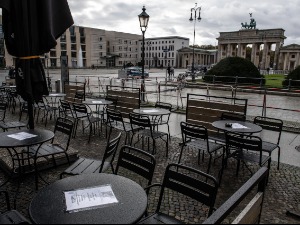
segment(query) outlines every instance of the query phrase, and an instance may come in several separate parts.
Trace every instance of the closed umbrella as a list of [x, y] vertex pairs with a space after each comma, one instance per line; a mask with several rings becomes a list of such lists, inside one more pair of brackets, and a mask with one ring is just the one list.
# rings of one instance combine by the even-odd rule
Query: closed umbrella
[[44, 95], [49, 95], [44, 69], [39, 56], [48, 52], [57, 45], [56, 40], [74, 23], [67, 0], [0, 0], [0, 7], [3, 8], [3, 28], [5, 41], [8, 52], [12, 55], [16, 57], [16, 80], [17, 92], [24, 100], [28, 102], [29, 124], [30, 129], [34, 129], [33, 106], [32, 107], [33, 102], [41, 100]]

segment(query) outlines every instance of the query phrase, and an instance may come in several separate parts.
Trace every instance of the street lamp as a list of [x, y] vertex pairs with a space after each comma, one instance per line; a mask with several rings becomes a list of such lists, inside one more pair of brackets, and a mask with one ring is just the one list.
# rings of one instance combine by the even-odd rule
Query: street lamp
[[[192, 71], [192, 81], [195, 82], [195, 45], [196, 29], [196, 23], [198, 19], [199, 23], [202, 19], [201, 16], [201, 7], [197, 7], [197, 2], [194, 8], [191, 8], [191, 15], [190, 22], [194, 22], [194, 37], [193, 50], [193, 54]], [[197, 19], [197, 14], [199, 11], [199, 15]], [[194, 13], [194, 19], [193, 16], [193, 11]]]
[[141, 30], [143, 35], [142, 48], [142, 84], [141, 88], [142, 96], [142, 101], [145, 101], [144, 95], [145, 89], [144, 87], [145, 83], [145, 73], [144, 75], [145, 69], [145, 33], [147, 29], [148, 25], [148, 24], [150, 17], [146, 12], [146, 9], [144, 5], [143, 7], [143, 12], [137, 17], [139, 17], [140, 25]]

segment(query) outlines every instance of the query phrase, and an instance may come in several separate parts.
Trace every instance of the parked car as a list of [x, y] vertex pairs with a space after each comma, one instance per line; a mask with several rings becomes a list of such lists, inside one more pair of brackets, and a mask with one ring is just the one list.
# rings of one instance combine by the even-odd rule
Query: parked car
[[[126, 72], [128, 77], [141, 77], [142, 75], [142, 69], [138, 67], [128, 67], [130, 68], [126, 68]], [[145, 78], [148, 78], [149, 76], [149, 72], [145, 71], [144, 70], [144, 74]]]

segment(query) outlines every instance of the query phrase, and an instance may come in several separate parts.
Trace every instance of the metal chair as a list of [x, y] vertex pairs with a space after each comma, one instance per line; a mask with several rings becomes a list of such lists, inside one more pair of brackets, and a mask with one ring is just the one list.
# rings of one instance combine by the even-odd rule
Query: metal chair
[[154, 156], [142, 150], [128, 146], [124, 146], [121, 150], [119, 156], [118, 161], [115, 172], [116, 176], [119, 172], [120, 168], [122, 168], [130, 171], [133, 172], [146, 179], [148, 182], [147, 186], [150, 186], [152, 183], [155, 168], [156, 164], [156, 161]]
[[[223, 112], [220, 118], [220, 120], [230, 120], [234, 121], [245, 122], [246, 120], [246, 115], [237, 113], [229, 112]], [[210, 139], [220, 143], [226, 143], [225, 133], [218, 130], [218, 133], [213, 134], [209, 137]]]
[[8, 192], [6, 191], [0, 191], [0, 194], [4, 195], [6, 203], [7, 210], [3, 213], [0, 213], [0, 224], [30, 224], [30, 221], [23, 216], [20, 212], [11, 209], [10, 201]]
[[281, 140], [282, 133], [283, 127], [283, 121], [279, 119], [270, 118], [266, 117], [256, 117], [254, 120], [254, 124], [261, 126], [263, 129], [264, 130], [275, 132], [277, 136], [277, 141], [274, 143], [266, 141], [263, 141], [262, 146], [262, 150], [265, 152], [269, 153], [270, 157], [272, 153], [272, 152], [278, 149], [278, 166], [277, 168], [279, 171], [280, 167], [280, 163], [281, 149], [279, 145]]
[[[70, 120], [63, 118], [58, 118], [56, 122], [54, 133], [55, 133], [55, 136], [51, 143], [52, 144], [43, 144], [42, 146], [38, 147], [31, 147], [28, 152], [29, 156], [33, 158], [34, 160], [34, 164], [36, 176], [36, 189], [38, 189], [38, 162], [37, 164], [38, 159], [43, 158], [47, 159], [47, 161], [49, 161], [48, 157], [51, 157], [54, 164], [56, 167], [56, 163], [55, 156], [58, 155], [65, 155], [68, 162], [70, 164], [69, 156], [68, 155], [67, 151], [68, 151], [74, 127], [74, 123]], [[44, 179], [43, 181], [47, 183]]]
[[[101, 118], [97, 117], [94, 117], [91, 109], [87, 105], [74, 103], [73, 106], [73, 111], [75, 115], [76, 120], [75, 125], [75, 130], [74, 137], [76, 136], [76, 132], [78, 128], [78, 125], [79, 121], [82, 121], [83, 131], [84, 134], [85, 129], [89, 127], [90, 132], [89, 133], [89, 138], [88, 142], [90, 142], [92, 133], [93, 133], [94, 130], [94, 134], [96, 133], [96, 129], [100, 127], [99, 123], [103, 122], [102, 121]], [[84, 126], [84, 122], [87, 122], [88, 124], [85, 128]]]
[[136, 130], [141, 128], [140, 127], [134, 126], [132, 127], [130, 123], [125, 122], [121, 112], [115, 110], [111, 110], [107, 109], [107, 123], [106, 121], [107, 127], [111, 128], [110, 129], [109, 134], [109, 138], [108, 138], [109, 140], [112, 132], [112, 129], [116, 129], [125, 132], [125, 145], [130, 142], [130, 133], [133, 132], [132, 129]]
[[[159, 126], [163, 126], [164, 125], [168, 127], [169, 140], [171, 137], [170, 130], [170, 126], [169, 124], [171, 113], [170, 114], [161, 116], [159, 118], [155, 118], [155, 120], [154, 120], [157, 124], [155, 125]], [[156, 102], [155, 107], [156, 108], [160, 108], [168, 110], [171, 112], [172, 108], [172, 104], [160, 102]]]
[[0, 101], [0, 127], [4, 132], [10, 130], [8, 129], [13, 129], [17, 128], [20, 129], [27, 126], [25, 125], [27, 124], [22, 123], [15, 121], [17, 122], [5, 122], [6, 113], [7, 107], [7, 103], [1, 103]]
[[213, 155], [222, 149], [223, 150], [222, 155], [224, 159], [225, 147], [225, 145], [209, 141], [209, 138], [207, 128], [203, 126], [191, 124], [183, 122], [181, 122], [181, 126], [182, 136], [183, 141], [180, 154], [178, 163], [180, 163], [184, 149], [187, 147], [195, 148], [199, 150], [198, 159], [198, 164], [200, 164], [201, 151], [203, 151], [203, 160], [204, 158], [204, 153], [207, 152], [210, 156], [207, 172], [209, 174], [211, 166]]
[[85, 93], [77, 91], [75, 94], [74, 101], [74, 102], [78, 103], [82, 103], [82, 102], [85, 98]]
[[61, 174], [60, 176], [61, 180], [64, 175], [77, 175], [86, 174], [97, 173], [101, 173], [111, 168], [113, 173], [115, 173], [115, 171], [112, 163], [113, 163], [119, 144], [121, 137], [121, 132], [117, 137], [111, 141], [108, 142], [102, 160], [92, 159], [81, 157]]
[[[147, 116], [143, 116], [136, 114], [131, 113], [129, 116], [132, 129], [133, 133], [131, 141], [132, 146], [133, 142], [134, 135], [138, 135], [140, 141], [140, 136], [142, 139], [142, 147], [144, 150], [144, 138], [146, 138], [148, 142], [148, 151], [150, 151], [150, 139], [152, 139], [153, 143], [153, 149], [152, 154], [156, 154], [156, 148], [157, 150], [156, 143], [156, 139], [160, 139], [167, 143], [166, 144], [166, 157], [168, 157], [169, 145], [169, 136], [167, 133], [156, 131], [154, 128], [155, 125], [152, 124], [150, 118]], [[166, 136], [167, 137], [166, 141], [162, 138]], [[135, 129], [137, 127], [140, 129]]]
[[269, 171], [271, 167], [271, 157], [263, 154], [262, 146], [262, 142], [261, 138], [254, 136], [236, 133], [226, 132], [226, 157], [223, 159], [222, 168], [220, 172], [220, 179], [219, 183], [221, 183], [222, 175], [223, 177], [223, 172], [228, 163], [228, 159], [232, 158], [237, 160], [236, 176], [238, 176], [241, 162], [244, 164], [251, 174], [252, 177], [253, 173], [247, 164], [247, 162], [258, 164], [262, 168], [266, 163]]
[[[161, 189], [158, 202], [155, 213], [146, 218], [141, 220], [138, 224], [182, 224], [183, 222], [176, 219], [170, 216], [160, 212], [163, 201], [164, 194], [167, 194], [168, 189], [182, 194], [199, 202], [208, 207], [208, 213], [207, 217], [209, 217], [213, 212], [219, 185], [215, 178], [201, 171], [188, 167], [181, 165], [174, 164], [170, 164], [166, 169], [164, 177], [162, 184], [155, 184], [149, 187], [148, 189], [155, 187], [160, 187]], [[172, 205], [172, 202], [167, 203]]]

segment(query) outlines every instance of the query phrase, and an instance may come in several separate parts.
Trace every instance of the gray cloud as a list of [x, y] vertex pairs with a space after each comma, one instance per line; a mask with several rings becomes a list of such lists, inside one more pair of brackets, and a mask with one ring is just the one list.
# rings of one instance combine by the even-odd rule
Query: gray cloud
[[[197, 35], [196, 40], [196, 44], [215, 44], [220, 32], [235, 31], [241, 28], [241, 22], [250, 22], [249, 14], [251, 11], [257, 22], [257, 27], [260, 29], [282, 28], [286, 30], [287, 39], [285, 43], [288, 44], [295, 43], [300, 44], [300, 30], [298, 30], [300, 2], [299, 0], [291, 0], [282, 2], [282, 0], [254, 0], [250, 1], [230, 0], [210, 0], [201, 2], [202, 9], [201, 11], [202, 21], [196, 24]], [[95, 0], [68, 0], [76, 25], [86, 26], [103, 29], [137, 34], [141, 33], [137, 16], [142, 12], [142, 7], [145, 2], [139, 0], [125, 1], [117, 0], [113, 1]], [[146, 33], [147, 37], [159, 37], [163, 36], [176, 35], [190, 38], [193, 42], [193, 24], [189, 23], [190, 13], [190, 9], [195, 6], [195, 1], [185, 0], [161, 1], [153, 0], [146, 2], [147, 13], [150, 15], [149, 27]]]

